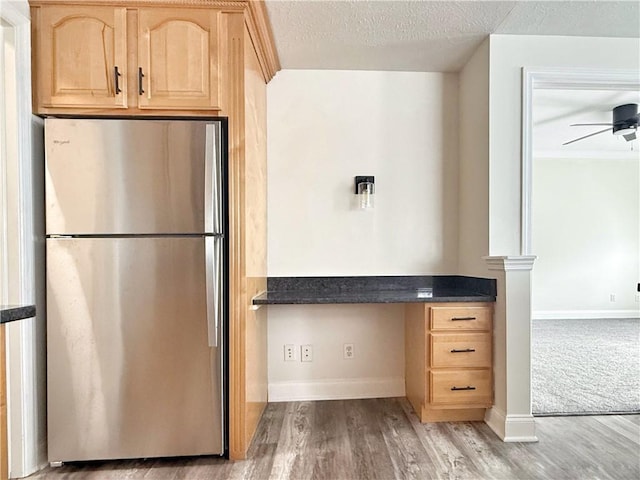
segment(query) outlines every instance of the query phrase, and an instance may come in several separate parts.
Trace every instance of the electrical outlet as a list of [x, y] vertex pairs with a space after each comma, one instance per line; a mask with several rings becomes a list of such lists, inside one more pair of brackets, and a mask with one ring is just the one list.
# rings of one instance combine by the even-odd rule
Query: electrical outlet
[[615, 293], [611, 293], [610, 296], [610, 302], [615, 302], [616, 300], [616, 295]]
[[349, 343], [345, 343], [343, 346], [343, 355], [344, 359], [352, 359], [355, 357], [354, 344]]
[[636, 293], [635, 296], [635, 301], [636, 303], [640, 303], [640, 293]]
[[301, 361], [304, 362], [311, 362], [313, 359], [313, 352], [312, 345], [302, 345], [301, 348]]
[[295, 345], [291, 344], [285, 344], [284, 347], [284, 360], [287, 361], [294, 361], [296, 360], [295, 353]]

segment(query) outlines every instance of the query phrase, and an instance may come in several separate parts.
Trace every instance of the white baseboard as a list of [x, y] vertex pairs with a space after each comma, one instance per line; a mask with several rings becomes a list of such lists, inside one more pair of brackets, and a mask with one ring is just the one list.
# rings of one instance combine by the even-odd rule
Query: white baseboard
[[536, 320], [557, 319], [601, 319], [605, 318], [610, 319], [615, 319], [640, 318], [640, 307], [635, 310], [561, 310], [553, 311], [549, 310], [532, 312], [532, 319]]
[[405, 384], [404, 377], [386, 377], [382, 378], [365, 378], [318, 380], [306, 382], [273, 382], [268, 385], [268, 402], [300, 401], [354, 399], [372, 398], [405, 397]]
[[531, 415], [508, 415], [494, 407], [487, 410], [485, 417], [485, 421], [492, 430], [505, 442], [537, 442], [538, 439], [535, 433], [535, 418]]

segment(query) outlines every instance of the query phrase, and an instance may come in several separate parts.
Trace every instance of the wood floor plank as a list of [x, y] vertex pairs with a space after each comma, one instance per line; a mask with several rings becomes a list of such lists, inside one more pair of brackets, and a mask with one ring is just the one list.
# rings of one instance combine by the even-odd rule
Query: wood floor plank
[[40, 480], [371, 480], [447, 479], [492, 480], [594, 480], [598, 479], [633, 480], [640, 478], [640, 424], [638, 415], [622, 415], [536, 418], [538, 443], [504, 443], [482, 422], [436, 423], [421, 424], [406, 399], [368, 399], [313, 402], [274, 403], [267, 406], [246, 460], [234, 462], [216, 457], [193, 457], [71, 463], [59, 468], [46, 468], [28, 478]]
[[636, 414], [632, 415], [620, 415], [620, 417], [623, 417], [629, 421], [637, 425], [640, 425], [640, 414]]
[[370, 479], [390, 479], [395, 478], [391, 459], [381, 431], [374, 418], [370, 417], [370, 410], [367, 405], [374, 400], [368, 399], [355, 402], [351, 401], [345, 403], [347, 424], [349, 439], [352, 450], [354, 469], [352, 473], [352, 478], [365, 480]]
[[243, 480], [248, 478], [265, 479], [269, 478], [273, 465], [285, 415], [286, 403], [272, 403], [267, 405], [257, 429], [252, 444], [249, 449], [247, 454], [248, 460], [234, 463], [227, 477], [230, 480]]
[[309, 478], [309, 462], [304, 461], [304, 454], [311, 436], [311, 426], [314, 420], [315, 403], [311, 402], [288, 403], [284, 416], [277, 447], [275, 451], [275, 457], [272, 469], [269, 477], [274, 480], [281, 480]]
[[472, 462], [478, 472], [478, 477], [486, 477], [490, 475], [500, 478], [508, 478], [516, 473], [518, 479], [523, 478], [526, 473], [519, 468], [519, 462], [511, 462], [509, 456], [505, 456], [493, 447], [495, 443], [482, 436], [479, 430], [483, 422], [459, 422], [444, 424], [450, 436], [455, 439], [455, 442], [460, 451]]
[[389, 455], [393, 463], [395, 478], [425, 480], [434, 478], [435, 469], [433, 463], [424, 449], [410, 421], [407, 417], [399, 399], [390, 400], [380, 398], [376, 403], [376, 408], [380, 413], [371, 412], [371, 418], [377, 418]]
[[448, 428], [447, 423], [427, 423], [416, 427], [417, 435], [422, 438], [422, 444], [429, 453], [431, 458], [439, 458], [440, 460], [436, 478], [449, 479], [469, 479], [480, 478], [480, 473], [476, 468], [472, 461], [461, 449], [456, 439], [452, 437]]
[[314, 432], [309, 455], [313, 460], [314, 464], [311, 474], [314, 480], [329, 480], [340, 478], [344, 472], [349, 472], [354, 470], [353, 457], [347, 427], [347, 422], [344, 401], [321, 401], [316, 404]]
[[431, 475], [433, 478], [444, 479], [451, 478], [448, 474], [449, 466], [447, 459], [438, 454], [431, 444], [433, 440], [428, 437], [428, 435], [423, 432], [423, 425], [420, 421], [410, 405], [406, 400], [400, 403], [404, 412], [426, 454], [434, 468]]
[[609, 428], [615, 432], [615, 434], [622, 436], [631, 441], [637, 445], [640, 445], [640, 424], [634, 422], [629, 419], [634, 418], [640, 418], [640, 415], [628, 415], [624, 416], [618, 415], [605, 415], [594, 417], [594, 420], [603, 425]]
[[591, 417], [565, 417], [547, 417], [537, 421], [540, 443], [544, 445], [542, 459], [548, 462], [552, 462], [556, 465], [564, 465], [566, 474], [563, 478], [572, 478], [577, 471], [585, 478], [600, 478], [614, 480], [632, 478], [639, 473], [637, 462], [635, 466], [632, 458], [638, 458], [637, 454], [631, 446], [623, 442], [616, 446], [611, 445], [605, 430], [598, 427], [598, 423]]

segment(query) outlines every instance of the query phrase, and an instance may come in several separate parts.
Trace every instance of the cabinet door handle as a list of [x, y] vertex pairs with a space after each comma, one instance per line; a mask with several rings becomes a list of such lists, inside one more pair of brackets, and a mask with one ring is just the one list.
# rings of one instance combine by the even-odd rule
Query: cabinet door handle
[[138, 74], [139, 94], [140, 95], [144, 94], [145, 92], [143, 88], [143, 81], [142, 79], [146, 76], [143, 74], [142, 67], [139, 67]]
[[476, 317], [454, 317], [450, 320], [453, 321], [467, 321], [476, 320]]
[[451, 391], [463, 391], [474, 390], [477, 388], [473, 386], [459, 387], [453, 386], [455, 387], [451, 387]]
[[465, 353], [474, 352], [477, 350], [470, 348], [466, 348], [468, 349], [453, 349], [452, 348], [451, 353]]
[[115, 84], [115, 93], [116, 95], [122, 92], [119, 85], [119, 78], [121, 75], [121, 74], [118, 69], [118, 66], [115, 66], [114, 68]]

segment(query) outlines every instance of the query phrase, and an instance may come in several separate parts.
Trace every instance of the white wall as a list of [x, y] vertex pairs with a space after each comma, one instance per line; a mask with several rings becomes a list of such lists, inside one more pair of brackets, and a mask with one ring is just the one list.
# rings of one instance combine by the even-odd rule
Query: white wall
[[[429, 73], [283, 70], [268, 84], [268, 276], [398, 275], [452, 273], [457, 269], [458, 75]], [[396, 379], [404, 376], [404, 357], [402, 308], [334, 305], [321, 308], [309, 306], [269, 307], [269, 372], [271, 400], [278, 382], [316, 382], [315, 393], [332, 399], [341, 396], [338, 386], [325, 387], [328, 379], [338, 382], [347, 378], [375, 379], [387, 395], [400, 395]], [[375, 175], [375, 209], [362, 212], [354, 208], [354, 176]], [[284, 343], [308, 342], [319, 349], [312, 367], [284, 362], [282, 351]], [[352, 372], [335, 366], [342, 359], [342, 344], [354, 342], [363, 362], [353, 360]], [[356, 396], [366, 395], [370, 382], [355, 393], [351, 384], [340, 391]], [[388, 352], [388, 355], [370, 355], [364, 352]], [[335, 352], [325, 358], [321, 352]]]
[[[269, 276], [310, 275], [345, 275], [449, 273], [456, 267], [457, 212], [457, 79], [455, 75], [421, 73], [284, 70], [268, 85], [269, 269]], [[355, 175], [375, 175], [375, 210], [361, 211], [353, 208]]]
[[483, 42], [460, 72], [460, 84], [459, 141], [460, 149], [459, 172], [459, 266], [458, 273], [475, 276], [487, 276], [486, 265], [482, 258], [489, 254], [489, 71], [489, 38]]
[[[309, 400], [347, 398], [371, 398], [391, 396], [404, 396], [404, 339], [403, 306], [396, 304], [371, 304], [367, 305], [312, 305], [301, 307], [288, 305], [268, 307], [269, 325], [268, 367], [269, 371], [269, 401]], [[300, 362], [300, 345], [313, 344], [313, 362]], [[283, 347], [286, 343], [296, 345], [296, 362], [284, 362]], [[345, 343], [354, 344], [354, 358], [344, 360], [343, 347]]]
[[[635, 302], [636, 285], [640, 278], [640, 153], [631, 158], [624, 159], [552, 158], [534, 158], [533, 179], [533, 216], [532, 247], [538, 257], [533, 275], [533, 318], [603, 318], [640, 316], [640, 304]], [[610, 302], [610, 294], [616, 294], [616, 302]]]

